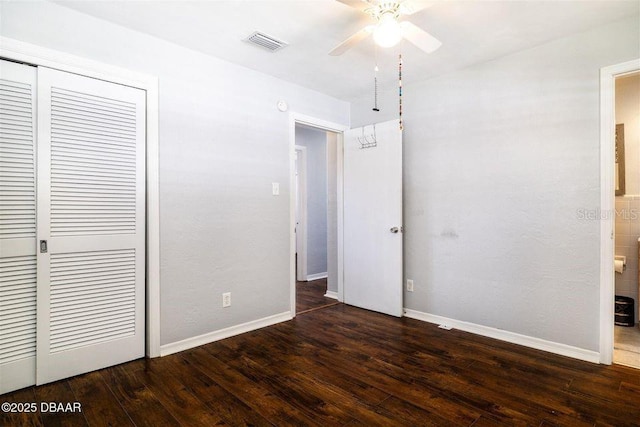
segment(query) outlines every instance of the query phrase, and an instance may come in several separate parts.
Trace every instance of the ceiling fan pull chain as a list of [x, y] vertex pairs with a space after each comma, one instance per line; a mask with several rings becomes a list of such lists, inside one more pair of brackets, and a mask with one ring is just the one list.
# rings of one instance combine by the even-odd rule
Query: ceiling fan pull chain
[[371, 110], [378, 112], [380, 111], [378, 107], [378, 89], [377, 72], [378, 68], [376, 65], [376, 74], [374, 78], [374, 108]]
[[399, 54], [398, 70], [398, 75], [399, 75], [398, 79], [399, 97], [399, 128], [402, 132], [403, 128], [402, 109], [402, 54]]
[[377, 112], [380, 111], [378, 107], [378, 84], [377, 77], [379, 69], [378, 66], [378, 48], [376, 44], [374, 42], [375, 67], [374, 68], [374, 107], [372, 110]]

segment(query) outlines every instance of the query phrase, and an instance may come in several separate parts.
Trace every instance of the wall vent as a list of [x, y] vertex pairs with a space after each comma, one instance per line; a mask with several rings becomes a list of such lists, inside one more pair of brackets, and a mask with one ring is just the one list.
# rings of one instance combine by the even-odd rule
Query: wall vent
[[256, 31], [243, 40], [245, 41], [273, 52], [277, 51], [287, 46], [288, 44], [273, 37], [263, 33]]

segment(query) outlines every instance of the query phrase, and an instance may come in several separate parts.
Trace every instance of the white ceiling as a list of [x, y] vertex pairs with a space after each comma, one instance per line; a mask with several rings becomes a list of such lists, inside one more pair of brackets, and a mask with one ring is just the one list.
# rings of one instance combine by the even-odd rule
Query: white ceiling
[[[365, 14], [333, 0], [265, 0], [161, 1], [57, 0], [59, 4], [247, 67], [348, 101], [366, 95], [373, 89], [373, 71], [376, 53], [371, 39], [366, 40], [357, 47], [336, 58], [326, 54], [339, 43], [371, 21]], [[406, 42], [389, 50], [378, 49], [379, 77], [381, 89], [394, 87], [397, 76], [397, 54], [403, 51], [403, 78], [408, 82], [432, 77], [446, 72], [493, 59], [558, 38], [640, 13], [640, 2], [636, 0], [574, 1], [561, 0], [545, 1], [468, 1], [446, 0], [430, 2], [431, 6], [411, 16], [410, 20], [442, 41], [444, 45], [434, 53], [427, 55]], [[288, 43], [285, 49], [272, 53], [241, 41], [256, 29]]]

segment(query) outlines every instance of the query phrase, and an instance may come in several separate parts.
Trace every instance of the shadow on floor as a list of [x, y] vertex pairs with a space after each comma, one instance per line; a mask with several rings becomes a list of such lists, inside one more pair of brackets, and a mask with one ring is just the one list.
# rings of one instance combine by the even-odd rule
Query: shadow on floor
[[296, 282], [296, 314], [301, 314], [322, 308], [334, 305], [339, 304], [337, 300], [330, 298], [324, 296], [327, 290], [327, 278], [312, 281], [300, 282], [301, 281]]

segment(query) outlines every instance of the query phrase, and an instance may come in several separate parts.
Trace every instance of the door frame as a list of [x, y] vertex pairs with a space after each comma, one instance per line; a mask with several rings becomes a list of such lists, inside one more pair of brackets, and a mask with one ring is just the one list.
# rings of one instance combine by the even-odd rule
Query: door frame
[[343, 195], [342, 191], [343, 175], [343, 132], [350, 127], [322, 119], [294, 112], [289, 112], [289, 126], [290, 190], [290, 237], [290, 311], [292, 318], [296, 316], [296, 278], [295, 257], [296, 253], [295, 214], [295, 180], [295, 153], [296, 149], [295, 140], [295, 128], [298, 124], [338, 134], [336, 147], [337, 155], [337, 216], [337, 252], [338, 300], [343, 302]]
[[42, 66], [137, 88], [146, 91], [146, 294], [146, 304], [145, 308], [146, 324], [145, 336], [147, 357], [160, 357], [160, 247], [159, 242], [160, 234], [159, 211], [159, 130], [158, 121], [159, 117], [158, 80], [156, 76], [140, 73], [51, 49], [0, 36], [1, 58], [36, 66]]
[[307, 215], [307, 147], [295, 145], [295, 150], [297, 155], [296, 159], [297, 177], [297, 184], [296, 205], [298, 209], [297, 223], [295, 228], [296, 234], [296, 251], [297, 255], [296, 270], [296, 281], [307, 281], [307, 236], [308, 232]]
[[600, 167], [601, 174], [600, 229], [600, 334], [600, 363], [609, 365], [613, 363], [614, 331], [615, 282], [614, 263], [615, 241], [615, 130], [615, 78], [640, 71], [640, 58], [626, 62], [601, 68], [600, 73]]

